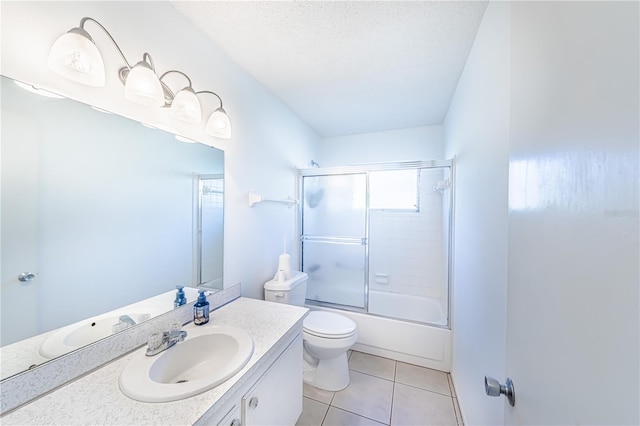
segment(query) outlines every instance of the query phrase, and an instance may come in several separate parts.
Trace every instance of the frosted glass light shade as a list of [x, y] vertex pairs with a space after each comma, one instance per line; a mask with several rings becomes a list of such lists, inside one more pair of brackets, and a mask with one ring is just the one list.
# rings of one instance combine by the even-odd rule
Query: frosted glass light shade
[[59, 37], [54, 43], [50, 50], [48, 60], [48, 66], [51, 70], [64, 77], [73, 81], [90, 86], [97, 87], [103, 87], [105, 84], [105, 66], [101, 55], [97, 47], [87, 32], [81, 28], [73, 28], [68, 32]]
[[164, 93], [158, 77], [148, 64], [144, 61], [140, 61], [131, 69], [126, 78], [125, 89], [125, 97], [132, 101], [143, 105], [152, 106], [164, 106], [165, 102]]
[[207, 122], [206, 127], [206, 133], [211, 136], [224, 139], [229, 139], [231, 136], [231, 128], [230, 121], [225, 111], [222, 107], [218, 107], [210, 116]]
[[201, 105], [194, 91], [189, 86], [177, 93], [171, 104], [170, 113], [172, 117], [189, 123], [200, 123], [202, 120], [202, 112]]

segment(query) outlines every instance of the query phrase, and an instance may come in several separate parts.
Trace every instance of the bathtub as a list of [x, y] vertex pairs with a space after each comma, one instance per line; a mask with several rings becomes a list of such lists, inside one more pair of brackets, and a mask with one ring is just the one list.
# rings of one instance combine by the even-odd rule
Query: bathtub
[[[451, 366], [451, 330], [442, 327], [382, 317], [376, 315], [307, 304], [308, 309], [334, 312], [349, 317], [357, 324], [358, 332], [358, 340], [352, 349], [362, 352], [397, 360], [446, 372], [450, 372]], [[376, 292], [384, 294], [374, 295], [374, 299], [384, 295], [386, 302], [389, 293], [383, 292]], [[408, 301], [396, 299], [393, 303], [404, 303]], [[446, 322], [440, 309], [440, 320]], [[370, 303], [374, 291], [370, 291]], [[405, 307], [409, 304], [400, 306]], [[437, 309], [434, 315], [438, 313]]]
[[393, 318], [432, 324], [440, 326], [447, 326], [447, 321], [442, 304], [439, 299], [430, 298], [369, 289], [369, 304], [368, 309], [369, 313]]

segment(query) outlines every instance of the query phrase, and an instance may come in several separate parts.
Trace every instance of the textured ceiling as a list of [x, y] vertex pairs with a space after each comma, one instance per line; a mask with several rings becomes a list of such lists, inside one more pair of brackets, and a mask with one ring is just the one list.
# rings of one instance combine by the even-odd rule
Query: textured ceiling
[[442, 123], [488, 2], [362, 1], [266, 1], [260, 2], [228, 1], [172, 1], [172, 5], [207, 35], [255, 78], [271, 91], [323, 137], [351, 134]]

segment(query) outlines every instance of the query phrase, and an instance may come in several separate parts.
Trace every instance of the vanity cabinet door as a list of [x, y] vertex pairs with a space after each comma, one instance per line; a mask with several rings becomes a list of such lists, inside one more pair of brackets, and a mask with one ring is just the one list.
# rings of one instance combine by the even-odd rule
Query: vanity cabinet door
[[240, 406], [236, 404], [232, 409], [216, 426], [242, 426], [241, 419], [241, 413]]
[[298, 336], [275, 362], [242, 399], [243, 426], [262, 425], [294, 425], [302, 411], [302, 391], [303, 353], [302, 336]]

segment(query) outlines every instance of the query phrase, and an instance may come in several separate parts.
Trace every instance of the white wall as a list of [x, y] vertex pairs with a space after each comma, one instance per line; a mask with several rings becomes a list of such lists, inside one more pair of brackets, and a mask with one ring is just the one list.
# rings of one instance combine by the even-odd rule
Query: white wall
[[501, 425], [504, 419], [502, 398], [487, 398], [484, 394], [484, 374], [502, 379], [505, 373], [507, 267], [507, 232], [508, 210], [507, 202], [510, 76], [509, 3], [489, 3], [444, 123], [447, 157], [456, 156], [455, 187], [453, 302], [452, 322], [453, 342], [452, 376], [465, 424]]
[[317, 158], [313, 158], [323, 167], [354, 165], [387, 162], [444, 159], [444, 142], [443, 127], [439, 125], [434, 125], [360, 134], [333, 137], [323, 139]]
[[[158, 123], [169, 124], [179, 133], [225, 150], [226, 167], [225, 244], [224, 277], [225, 287], [242, 281], [244, 295], [262, 298], [262, 284], [275, 273], [278, 255], [281, 251], [283, 234], [287, 236], [290, 250], [294, 250], [295, 210], [279, 205], [259, 205], [252, 209], [247, 206], [247, 192], [251, 190], [280, 199], [295, 194], [295, 167], [306, 167], [312, 158], [317, 158], [318, 135], [235, 63], [217, 46], [207, 39], [168, 4], [163, 2], [3, 2], [1, 10], [2, 30], [2, 51], [1, 74], [51, 89], [75, 99], [151, 124]], [[46, 65], [48, 50], [57, 37], [79, 23], [82, 16], [90, 16], [98, 20], [111, 32], [130, 62], [139, 61], [144, 51], [151, 54], [159, 71], [177, 68], [189, 74], [196, 90], [213, 90], [222, 97], [233, 127], [233, 138], [228, 141], [216, 140], [205, 135], [203, 129], [169, 121], [166, 111], [150, 110], [124, 100], [122, 86], [117, 77], [117, 70], [122, 64], [115, 50], [100, 29], [89, 22], [86, 27], [102, 51], [107, 69], [106, 88], [91, 88], [66, 80], [49, 71]], [[215, 100], [202, 97], [204, 108], [209, 111], [216, 107]], [[297, 253], [293, 253], [293, 262], [297, 265]]]

